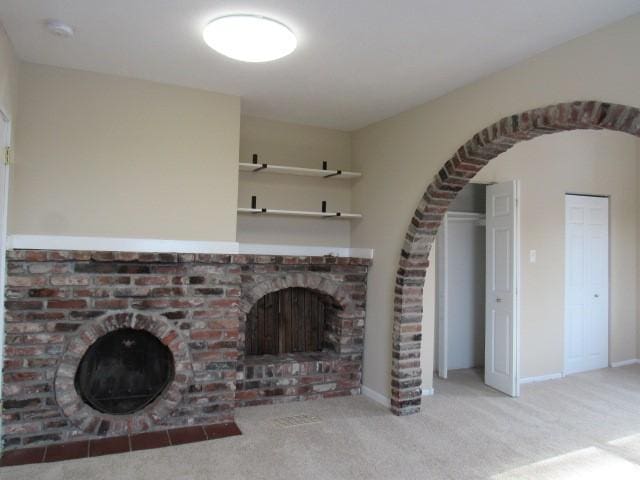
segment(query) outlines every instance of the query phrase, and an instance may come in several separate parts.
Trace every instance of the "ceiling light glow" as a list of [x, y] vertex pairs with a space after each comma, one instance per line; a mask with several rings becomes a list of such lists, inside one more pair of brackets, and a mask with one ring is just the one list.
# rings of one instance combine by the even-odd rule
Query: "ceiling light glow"
[[297, 43], [296, 37], [288, 27], [277, 21], [269, 18], [256, 15], [230, 15], [215, 19], [206, 26], [203, 33], [204, 39], [208, 46], [227, 57], [246, 62], [266, 62], [278, 59], [288, 55], [296, 49]]

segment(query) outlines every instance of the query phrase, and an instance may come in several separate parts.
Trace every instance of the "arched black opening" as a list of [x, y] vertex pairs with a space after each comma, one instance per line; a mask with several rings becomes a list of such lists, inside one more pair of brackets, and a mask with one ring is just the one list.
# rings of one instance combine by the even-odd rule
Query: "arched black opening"
[[171, 351], [155, 336], [147, 331], [125, 328], [110, 332], [102, 336], [88, 348], [77, 369], [74, 382], [77, 392], [84, 401], [93, 408], [103, 413], [118, 415], [126, 415], [140, 410], [155, 400], [164, 390], [174, 377], [174, 360]]

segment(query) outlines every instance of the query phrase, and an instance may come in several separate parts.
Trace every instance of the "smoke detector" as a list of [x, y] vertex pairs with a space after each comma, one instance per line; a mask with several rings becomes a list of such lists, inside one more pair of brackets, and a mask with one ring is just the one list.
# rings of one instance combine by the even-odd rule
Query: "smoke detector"
[[74, 29], [70, 26], [62, 21], [56, 20], [48, 20], [45, 22], [45, 26], [50, 33], [59, 37], [68, 38], [73, 37], [74, 33]]

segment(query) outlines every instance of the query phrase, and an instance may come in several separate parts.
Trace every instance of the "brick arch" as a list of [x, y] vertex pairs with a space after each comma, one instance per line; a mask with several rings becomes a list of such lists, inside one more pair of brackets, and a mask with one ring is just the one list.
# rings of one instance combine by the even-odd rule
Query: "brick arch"
[[640, 110], [635, 107], [596, 101], [575, 101], [530, 110], [506, 117], [479, 132], [457, 150], [439, 171], [419, 202], [407, 230], [396, 273], [392, 343], [391, 411], [399, 416], [416, 413], [420, 410], [421, 398], [421, 375], [420, 360], [423, 288], [426, 271], [429, 265], [428, 256], [441, 221], [449, 205], [463, 187], [491, 160], [520, 142], [548, 134], [579, 129], [604, 129], [628, 133], [640, 138]]
[[344, 311], [353, 310], [355, 306], [348, 291], [344, 288], [343, 284], [333, 280], [328, 276], [316, 273], [306, 272], [302, 273], [287, 273], [277, 276], [270, 277], [255, 285], [247, 291], [243, 291], [240, 309], [244, 314], [248, 314], [255, 303], [267, 294], [288, 288], [298, 287], [305, 288], [330, 296]]
[[[78, 428], [87, 433], [101, 436], [126, 434], [152, 430], [156, 424], [175, 410], [189, 386], [194, 375], [188, 346], [178, 329], [163, 317], [138, 313], [124, 312], [101, 317], [81, 328], [76, 336], [69, 342], [55, 375], [54, 384], [56, 401], [64, 413]], [[173, 356], [175, 373], [172, 380], [158, 398], [141, 410], [128, 415], [111, 415], [97, 411], [84, 402], [76, 390], [74, 382], [76, 372], [82, 358], [91, 345], [100, 337], [110, 332], [124, 328], [144, 330], [156, 336], [171, 352]]]

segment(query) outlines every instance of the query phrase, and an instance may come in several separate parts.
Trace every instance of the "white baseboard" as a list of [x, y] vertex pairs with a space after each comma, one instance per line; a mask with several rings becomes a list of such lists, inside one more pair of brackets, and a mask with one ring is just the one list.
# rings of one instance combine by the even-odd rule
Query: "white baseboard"
[[428, 388], [430, 389], [423, 389], [422, 392], [422, 396], [424, 397], [429, 396], [433, 396], [434, 394], [434, 389], [432, 388]]
[[[389, 407], [390, 405], [390, 399], [387, 397], [363, 385], [361, 388], [362, 394], [366, 397], [384, 406]], [[422, 397], [430, 396], [434, 395], [434, 391], [433, 387], [428, 389], [422, 389]]]
[[539, 376], [521, 378], [520, 383], [521, 385], [525, 384], [534, 383], [551, 380], [559, 379], [563, 377], [563, 373], [555, 373]]
[[339, 257], [351, 257], [373, 259], [373, 249], [343, 247], [263, 244], [249, 244], [227, 241], [198, 241], [137, 238], [99, 237], [52, 235], [9, 235], [7, 249], [77, 250], [164, 253], [248, 254], [257, 255], [316, 256], [332, 255]]
[[390, 406], [390, 399], [383, 395], [363, 385], [361, 388], [362, 394], [366, 397], [374, 401], [375, 402], [388, 407]]
[[620, 367], [637, 364], [640, 364], [640, 359], [627, 359], [629, 360], [625, 360], [616, 362], [611, 362], [611, 367], [614, 368]]

